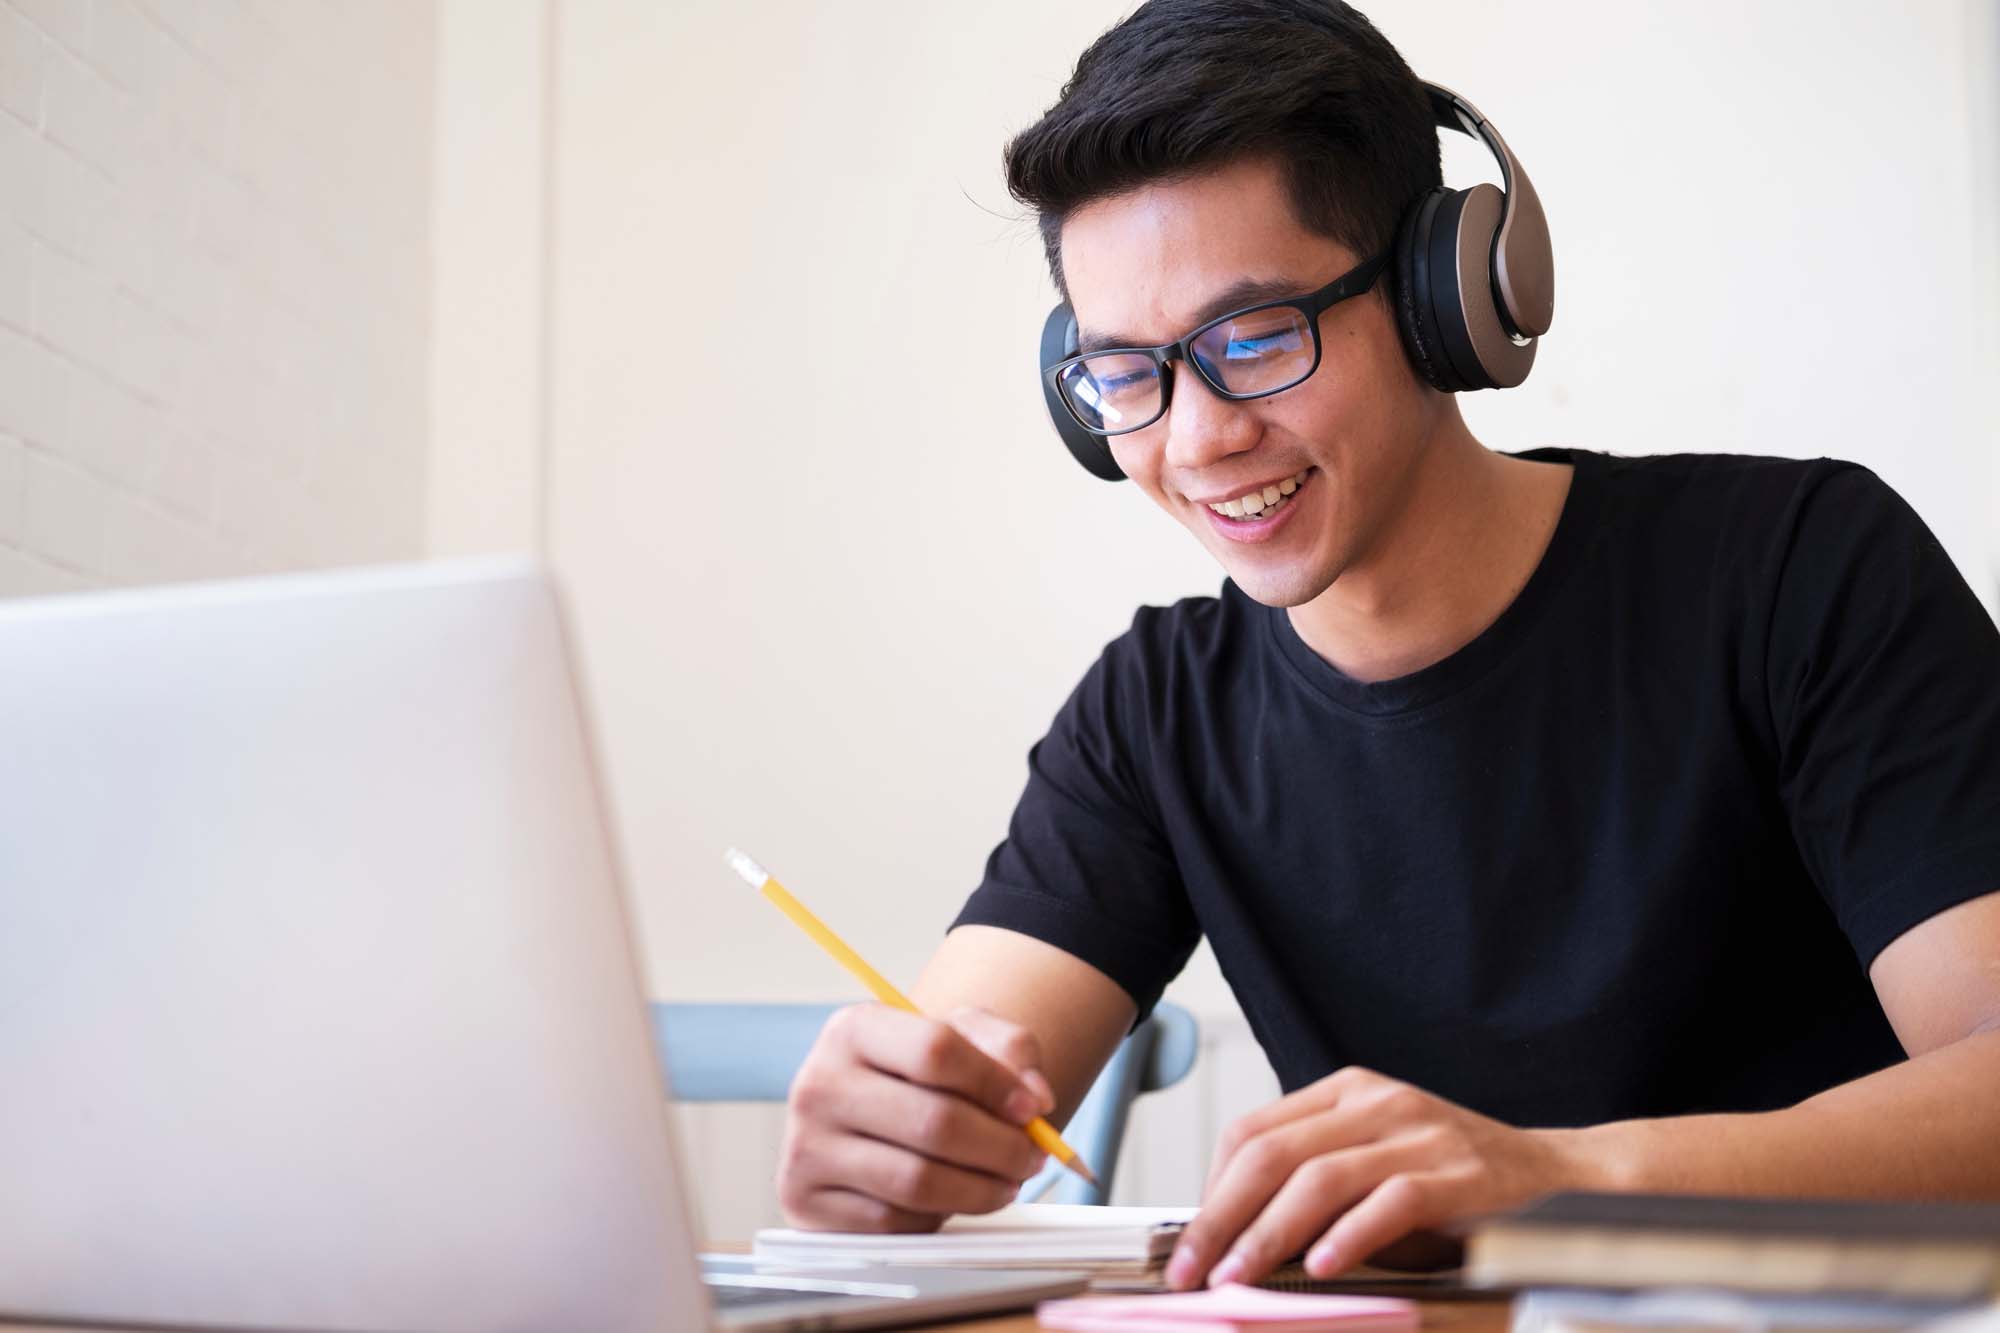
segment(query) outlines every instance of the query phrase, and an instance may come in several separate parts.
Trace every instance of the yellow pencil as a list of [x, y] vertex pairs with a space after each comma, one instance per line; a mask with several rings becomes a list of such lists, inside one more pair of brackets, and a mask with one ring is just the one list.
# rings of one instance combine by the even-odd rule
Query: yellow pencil
[[[864, 960], [754, 860], [738, 850], [730, 849], [726, 856], [727, 864], [795, 923], [823, 949], [865, 985], [881, 1002], [914, 1014], [922, 1012], [892, 984]], [[1025, 1132], [1037, 1146], [1093, 1185], [1098, 1182], [1089, 1167], [1045, 1119], [1037, 1115], [1024, 1126]]]

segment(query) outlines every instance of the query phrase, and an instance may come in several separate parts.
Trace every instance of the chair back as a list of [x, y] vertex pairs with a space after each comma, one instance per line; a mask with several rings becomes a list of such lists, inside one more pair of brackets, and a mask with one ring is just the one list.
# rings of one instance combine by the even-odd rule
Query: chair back
[[654, 1039], [674, 1099], [685, 1102], [781, 1102], [787, 1099], [790, 1084], [828, 1018], [838, 1006], [822, 1004], [651, 1003]]
[[[827, 1019], [838, 1006], [822, 1004], [721, 1004], [656, 1002], [651, 1006], [655, 1043], [676, 1099], [689, 1102], [773, 1102], [786, 1100], [791, 1081]], [[1120, 1045], [1063, 1131], [1065, 1140], [1083, 1156], [1100, 1180], [1095, 1188], [1054, 1163], [1024, 1188], [1023, 1195], [1057, 1202], [1100, 1204], [1108, 1201], [1131, 1105], [1138, 1095], [1174, 1085], [1191, 1070], [1199, 1045], [1198, 1027], [1190, 1012], [1163, 1002]]]

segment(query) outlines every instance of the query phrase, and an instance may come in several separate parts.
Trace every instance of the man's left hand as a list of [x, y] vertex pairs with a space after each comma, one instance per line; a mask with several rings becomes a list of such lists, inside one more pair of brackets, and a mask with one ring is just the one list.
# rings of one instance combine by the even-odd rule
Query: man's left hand
[[1571, 1131], [1516, 1129], [1382, 1075], [1350, 1066], [1237, 1120], [1222, 1136], [1198, 1216], [1188, 1226], [1167, 1269], [1168, 1284], [1183, 1289], [1201, 1282], [1254, 1282], [1304, 1250], [1308, 1273], [1324, 1278], [1351, 1268], [1407, 1235], [1461, 1217], [1509, 1209], [1552, 1191], [1596, 1185]]

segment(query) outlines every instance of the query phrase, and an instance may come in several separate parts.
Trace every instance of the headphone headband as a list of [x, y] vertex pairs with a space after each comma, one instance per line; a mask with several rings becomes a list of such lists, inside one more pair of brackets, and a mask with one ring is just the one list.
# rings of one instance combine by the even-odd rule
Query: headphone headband
[[1515, 338], [1534, 338], [1546, 333], [1553, 319], [1553, 273], [1548, 258], [1552, 249], [1545, 215], [1531, 181], [1496, 129], [1468, 100], [1439, 84], [1423, 83], [1438, 128], [1454, 130], [1480, 139], [1500, 164], [1504, 202], [1492, 254], [1492, 270], [1503, 323]]

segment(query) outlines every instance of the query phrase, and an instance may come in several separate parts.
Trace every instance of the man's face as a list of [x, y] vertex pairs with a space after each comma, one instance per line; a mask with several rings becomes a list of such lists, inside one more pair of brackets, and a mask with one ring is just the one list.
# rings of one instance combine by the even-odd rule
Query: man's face
[[[1438, 410], [1407, 364], [1387, 303], [1366, 294], [1335, 305], [1320, 315], [1322, 363], [1306, 381], [1269, 397], [1238, 403], [1218, 398], [1185, 362], [1174, 361], [1172, 402], [1164, 418], [1109, 442], [1120, 466], [1154, 501], [1192, 531], [1244, 593], [1269, 606], [1298, 606], [1315, 598], [1361, 558], [1402, 502]], [[1303, 295], [1323, 286], [1364, 258], [1297, 222], [1276, 163], [1248, 159], [1181, 182], [1152, 185], [1087, 205], [1067, 218], [1061, 234], [1063, 269], [1083, 337], [1115, 336], [1119, 345], [1156, 345], [1179, 339], [1199, 325], [1250, 300], [1216, 305], [1247, 280]], [[1281, 496], [1281, 504], [1240, 520], [1210, 508], [1254, 492]]]

